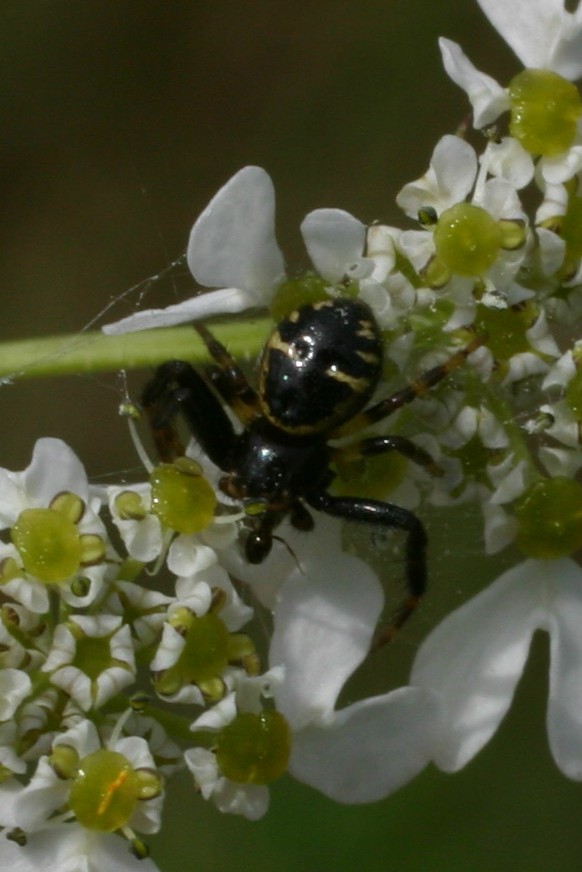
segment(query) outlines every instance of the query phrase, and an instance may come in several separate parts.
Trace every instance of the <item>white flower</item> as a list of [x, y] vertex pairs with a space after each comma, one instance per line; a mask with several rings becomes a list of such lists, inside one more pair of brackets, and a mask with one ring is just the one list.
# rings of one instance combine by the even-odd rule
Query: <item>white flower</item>
[[139, 640], [140, 647], [145, 647], [154, 642], [161, 630], [166, 615], [167, 607], [174, 600], [156, 590], [151, 590], [141, 585], [121, 580], [115, 582], [111, 591], [103, 607], [107, 612], [117, 615], [124, 616], [130, 628], [135, 641]]
[[[269, 808], [269, 790], [265, 784], [240, 783], [232, 781], [221, 774], [215, 753], [205, 748], [195, 747], [187, 750], [184, 754], [186, 765], [194, 777], [196, 785], [205, 800], [211, 800], [221, 812], [241, 815], [250, 820], [259, 820]], [[235, 719], [238, 713], [236, 693], [232, 692], [208, 711], [203, 713], [192, 725], [191, 729], [195, 734], [197, 730], [205, 730], [220, 731]]]
[[547, 722], [550, 747], [559, 768], [570, 778], [582, 779], [582, 588], [582, 569], [570, 558], [558, 560], [527, 560], [506, 572], [486, 589], [449, 616], [430, 634], [419, 650], [412, 670], [411, 683], [417, 687], [436, 691], [444, 701], [446, 724], [440, 745], [433, 759], [444, 771], [456, 771], [464, 766], [492, 736], [510, 706], [514, 691], [526, 662], [533, 633], [540, 628], [550, 634], [550, 684]]
[[[484, 163], [480, 172], [476, 153], [468, 143], [456, 136], [446, 135], [441, 138], [435, 147], [427, 172], [417, 180], [404, 186], [397, 197], [397, 203], [410, 217], [417, 219], [420, 212], [429, 209], [434, 211], [436, 222], [430, 230], [403, 231], [398, 240], [399, 247], [418, 273], [429, 267], [432, 259], [442, 263], [442, 284], [437, 285], [439, 291], [446, 291], [447, 297], [456, 302], [456, 310], [448, 323], [448, 330], [473, 320], [475, 304], [473, 293], [475, 278], [479, 278], [495, 292], [495, 302], [506, 307], [532, 295], [531, 291], [526, 290], [515, 283], [514, 278], [525, 256], [526, 245], [504, 248], [501, 238], [497, 248], [486, 240], [482, 248], [480, 243], [482, 228], [465, 230], [458, 242], [459, 250], [468, 250], [465, 235], [474, 233], [471, 257], [460, 273], [443, 261], [434, 240], [441, 220], [451, 208], [466, 203], [472, 204], [466, 208], [478, 207], [472, 215], [488, 213], [490, 222], [509, 221], [526, 226], [526, 217], [514, 187], [507, 179], [495, 178], [486, 180], [488, 165]], [[480, 249], [485, 258], [480, 257], [474, 262], [490, 264], [472, 270], [472, 255]], [[457, 229], [459, 221], [458, 215], [453, 221], [453, 226]]]
[[[122, 623], [122, 618], [114, 615], [100, 614], [96, 616], [75, 615], [70, 618], [69, 625], [59, 624], [54, 631], [53, 644], [42, 670], [49, 673], [51, 683], [65, 690], [78, 704], [85, 711], [102, 705], [126, 686], [135, 680], [136, 668], [132, 640], [129, 626]], [[107, 664], [96, 676], [94, 658], [99, 655], [101, 663], [107, 660]], [[71, 625], [79, 629], [74, 634]]]
[[132, 853], [128, 842], [114, 834], [91, 831], [73, 823], [59, 828], [43, 830], [32, 834], [27, 837], [26, 845], [20, 846], [5, 838], [0, 841], [1, 868], [15, 872], [104, 872], [109, 869], [118, 872], [159, 872], [158, 867], [150, 858], [139, 859]]
[[0, 721], [6, 721], [12, 718], [17, 708], [30, 693], [32, 685], [30, 677], [27, 673], [17, 669], [5, 668], [0, 670]]
[[[582, 76], [582, 12], [579, 6], [575, 12], [566, 11], [563, 0], [514, 0], [510, 3], [503, 0], [478, 0], [481, 7], [498, 32], [510, 46], [526, 68], [551, 71], [572, 82]], [[439, 42], [445, 69], [453, 81], [465, 90], [473, 108], [474, 124], [477, 129], [492, 123], [504, 112], [511, 108], [508, 90], [503, 88], [493, 79], [473, 66], [458, 44], [442, 37]], [[582, 167], [582, 143], [579, 130], [575, 139], [561, 154], [540, 157], [539, 172], [546, 182], [557, 183], [564, 182], [573, 177]], [[514, 153], [515, 164], [507, 160], [503, 171], [513, 175], [517, 172], [525, 177], [533, 172], [533, 160], [529, 157], [530, 170], [523, 163], [525, 154], [521, 151]]]
[[[111, 569], [108, 562], [114, 555], [104, 526], [98, 515], [100, 500], [91, 495], [86, 474], [77, 456], [61, 439], [43, 438], [36, 441], [30, 465], [20, 473], [0, 468], [0, 529], [11, 528], [14, 545], [3, 545], [5, 559], [9, 558], [9, 567], [4, 563], [3, 592], [37, 613], [48, 612], [47, 584], [56, 584], [63, 598], [69, 605], [83, 607], [94, 601]], [[86, 590], [75, 588], [75, 582], [84, 582]]]
[[164, 543], [161, 523], [157, 515], [151, 511], [151, 494], [152, 488], [150, 482], [144, 482], [125, 487], [116, 485], [107, 488], [107, 499], [112, 520], [118, 530], [129, 555], [140, 562], [147, 563], [155, 559], [163, 551]]
[[268, 656], [271, 666], [283, 666], [284, 679], [272, 689], [277, 709], [284, 715], [293, 732], [292, 750], [288, 769], [293, 776], [338, 801], [348, 803], [372, 802], [387, 795], [415, 776], [425, 765], [439, 743], [440, 709], [437, 697], [418, 688], [403, 687], [383, 695], [362, 700], [340, 710], [335, 709], [342, 686], [367, 655], [382, 607], [383, 597], [379, 581], [366, 563], [335, 548], [321, 561], [301, 561], [281, 589], [274, 615], [275, 627]]
[[[82, 771], [82, 764], [104, 748], [94, 723], [85, 720], [57, 736], [53, 743], [53, 753], [58, 759], [59, 749], [67, 748], [77, 755], [80, 767], [72, 770], [70, 778], [59, 775], [46, 756], [41, 758], [29, 784], [23, 788], [12, 783], [0, 786], [0, 824], [10, 829], [18, 827], [27, 833], [27, 844], [14, 852], [7, 841], [2, 847], [2, 861], [10, 853], [15, 869], [77, 872], [81, 869], [87, 872], [101, 872], [106, 869], [127, 870], [148, 869], [155, 872], [156, 866], [148, 860], [138, 861], [131, 853], [128, 842], [111, 833], [75, 822], [75, 802], [68, 808], [71, 789], [76, 777]], [[145, 739], [133, 736], [120, 738], [115, 729], [105, 749], [116, 754], [115, 764], [119, 765], [121, 757], [136, 771], [153, 769], [154, 762]], [[162, 798], [161, 792], [150, 799], [138, 800], [135, 796], [133, 811], [129, 805], [127, 821], [120, 817], [119, 828], [132, 835], [133, 831], [152, 833], [159, 829]], [[108, 814], [107, 806], [102, 811], [104, 792], [88, 784], [84, 801], [96, 804], [101, 799], [99, 814]]]
[[187, 251], [188, 265], [195, 279], [204, 287], [220, 289], [195, 296], [181, 303], [162, 309], [139, 312], [103, 328], [105, 333], [114, 334], [177, 324], [221, 313], [236, 313], [250, 307], [264, 305], [284, 276], [283, 258], [275, 237], [275, 191], [269, 175], [260, 167], [248, 166], [239, 171], [221, 188], [198, 218], [192, 229]]
[[[188, 266], [197, 282], [204, 287], [219, 289], [197, 295], [183, 302], [166, 308], [138, 312], [103, 328], [105, 333], [116, 334], [198, 320], [222, 313], [238, 313], [250, 308], [268, 305], [276, 289], [285, 278], [284, 261], [275, 236], [275, 191], [269, 175], [260, 167], [248, 166], [236, 173], [218, 192], [198, 218], [192, 229], [187, 251]], [[333, 283], [340, 281], [346, 273], [357, 278], [371, 270], [362, 256], [365, 238], [365, 227], [351, 215], [339, 209], [320, 209], [307, 215], [302, 225], [304, 239], [315, 266], [327, 280]]]

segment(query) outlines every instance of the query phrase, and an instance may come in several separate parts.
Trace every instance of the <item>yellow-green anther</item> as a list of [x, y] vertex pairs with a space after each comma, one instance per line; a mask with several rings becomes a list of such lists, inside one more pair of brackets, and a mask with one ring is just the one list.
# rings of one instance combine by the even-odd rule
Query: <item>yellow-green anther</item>
[[501, 233], [501, 248], [510, 251], [516, 250], [522, 247], [526, 241], [526, 230], [524, 221], [520, 219], [508, 220], [510, 219], [501, 219], [498, 223]]
[[136, 770], [138, 785], [138, 800], [150, 800], [160, 795], [163, 787], [163, 779], [160, 774], [156, 770], [141, 768]]
[[146, 515], [146, 510], [139, 494], [134, 491], [123, 491], [114, 498], [114, 507], [116, 512], [121, 520], [132, 520], [139, 521], [144, 519]]
[[431, 258], [422, 271], [422, 278], [430, 288], [437, 290], [445, 286], [451, 278], [451, 271], [441, 258], [435, 256]]
[[50, 765], [60, 779], [69, 779], [74, 777], [78, 773], [79, 757], [78, 751], [70, 746], [62, 744], [55, 746], [49, 758]]
[[525, 150], [532, 154], [550, 157], [563, 153], [572, 145], [576, 134], [578, 122], [582, 114], [582, 102], [578, 91], [574, 84], [552, 71], [539, 69], [525, 69], [511, 80], [508, 91], [511, 107], [510, 132], [521, 144]]
[[16, 560], [10, 556], [0, 562], [0, 584], [4, 584], [21, 575], [21, 570]]
[[240, 713], [225, 727], [219, 732], [216, 748], [216, 756], [221, 773], [230, 780], [240, 783], [266, 784], [281, 776], [286, 771], [291, 748], [291, 735], [286, 719], [277, 711], [265, 711], [259, 714], [247, 713]]
[[103, 561], [106, 554], [106, 549], [104, 540], [99, 535], [93, 534], [81, 534], [80, 539], [82, 548], [81, 563], [85, 566], [94, 565]]
[[207, 680], [202, 680], [197, 684], [207, 704], [214, 704], [220, 701], [225, 696], [226, 688], [224, 681], [220, 678], [215, 677]]
[[183, 464], [179, 467], [174, 464], [163, 464], [152, 471], [150, 478], [152, 489], [152, 510], [159, 518], [163, 525], [179, 533], [189, 534], [197, 532], [207, 527], [212, 522], [217, 501], [216, 496], [209, 482], [200, 474], [198, 464], [187, 466]]
[[483, 208], [468, 203], [458, 203], [443, 212], [434, 231], [434, 242], [437, 256], [452, 273], [464, 276], [481, 276], [496, 262], [502, 243], [502, 232], [498, 222]]
[[75, 524], [61, 513], [48, 509], [25, 509], [20, 515], [11, 530], [11, 538], [19, 553], [26, 572], [47, 583], [60, 581], [68, 578], [76, 572], [80, 564], [83, 551], [81, 540]]
[[72, 523], [77, 524], [82, 518], [85, 511], [85, 504], [75, 493], [64, 491], [55, 496], [51, 501], [49, 507], [52, 510], [58, 512], [65, 517], [69, 519]]

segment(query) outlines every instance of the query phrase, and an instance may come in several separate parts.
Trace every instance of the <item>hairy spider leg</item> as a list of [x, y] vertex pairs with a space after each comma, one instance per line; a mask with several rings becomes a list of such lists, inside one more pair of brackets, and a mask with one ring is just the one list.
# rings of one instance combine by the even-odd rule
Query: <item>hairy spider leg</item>
[[454, 354], [446, 361], [428, 370], [408, 385], [375, 404], [362, 411], [335, 432], [332, 437], [342, 436], [367, 427], [391, 415], [401, 407], [410, 403], [416, 398], [425, 394], [457, 368], [463, 365], [469, 355], [482, 345], [487, 340], [481, 335], [475, 335], [466, 346]]
[[154, 441], [161, 460], [168, 463], [185, 452], [174, 427], [174, 420], [179, 412], [186, 422], [191, 432], [211, 461], [221, 469], [228, 469], [237, 437], [230, 419], [216, 396], [198, 372], [187, 362], [176, 360], [165, 363], [158, 367], [154, 376], [144, 389], [141, 400], [142, 406], [150, 421]]
[[193, 325], [206, 346], [211, 357], [215, 360], [217, 365], [206, 367], [205, 372], [214, 387], [244, 426], [247, 426], [262, 415], [259, 396], [249, 383], [245, 375], [234, 358], [203, 324], [198, 323]]
[[398, 631], [417, 608], [426, 589], [427, 579], [426, 560], [427, 535], [422, 523], [412, 512], [393, 504], [371, 499], [367, 500], [347, 497], [337, 497], [324, 492], [306, 495], [307, 502], [314, 508], [334, 516], [349, 520], [382, 526], [391, 529], [396, 528], [408, 533], [405, 554], [407, 596], [398, 606], [390, 621], [378, 634], [374, 643], [375, 648], [392, 640]]
[[356, 461], [364, 458], [394, 451], [405, 457], [419, 466], [425, 467], [432, 475], [441, 476], [443, 471], [428, 452], [405, 437], [394, 435], [384, 435], [386, 436], [371, 437], [356, 443], [332, 450], [332, 460], [339, 463]]

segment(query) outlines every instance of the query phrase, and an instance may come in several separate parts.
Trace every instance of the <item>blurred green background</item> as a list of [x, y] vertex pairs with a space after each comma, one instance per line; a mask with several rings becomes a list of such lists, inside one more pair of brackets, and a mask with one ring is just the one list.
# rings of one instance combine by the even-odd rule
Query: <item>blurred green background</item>
[[[264, 166], [275, 180], [278, 202], [278, 234], [291, 272], [307, 264], [297, 226], [307, 210], [324, 206], [344, 207], [365, 221], [401, 222], [393, 200], [401, 185], [424, 172], [437, 137], [455, 129], [467, 111], [463, 94], [444, 76], [436, 43], [439, 34], [461, 42], [477, 65], [504, 82], [519, 67], [471, 0], [318, 0], [314, 2], [154, 2], [143, 0], [2, 0], [0, 7], [1, 216], [0, 223], [0, 287], [2, 336], [15, 338], [71, 332], [128, 314], [138, 300], [135, 294], [100, 315], [122, 292], [161, 270], [183, 252], [193, 220], [215, 192], [235, 171], [249, 162]], [[335, 870], [399, 870], [578, 872], [582, 867], [582, 787], [561, 777], [551, 760], [544, 731], [548, 646], [540, 636], [510, 714], [498, 735], [466, 770], [452, 777], [431, 769], [387, 801], [363, 808], [340, 808], [309, 789], [285, 779], [273, 787], [271, 813], [259, 824], [222, 816], [193, 795], [185, 778], [183, 793], [173, 792], [167, 805], [164, 833], [152, 841], [153, 855], [163, 870]], [[2, 466], [26, 467], [35, 438], [45, 435], [61, 436], [79, 453], [93, 479], [121, 474], [137, 465], [124, 424], [116, 417], [125, 382], [116, 375], [7, 384], [2, 387]], [[417, 643], [436, 620], [497, 574], [496, 566], [479, 559], [479, 523], [464, 517], [453, 520], [428, 519], [432, 541], [446, 542], [448, 551], [432, 555], [432, 586], [426, 607], [393, 647], [378, 654], [361, 679], [379, 692], [404, 680]], [[147, 307], [172, 303], [188, 289], [179, 279], [153, 283], [143, 301]], [[136, 393], [146, 374], [131, 374], [130, 389]]]

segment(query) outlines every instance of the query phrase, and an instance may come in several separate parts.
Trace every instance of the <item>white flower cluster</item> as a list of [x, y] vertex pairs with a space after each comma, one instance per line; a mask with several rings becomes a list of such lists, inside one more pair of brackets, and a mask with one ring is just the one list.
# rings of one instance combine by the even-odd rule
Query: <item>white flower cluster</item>
[[[366, 561], [345, 550], [340, 521], [315, 512], [313, 533], [283, 518], [266, 559], [251, 565], [239, 544], [246, 510], [225, 493], [217, 469], [193, 447], [186, 457], [149, 469], [146, 481], [96, 489], [71, 449], [57, 439], [40, 439], [24, 472], [0, 469], [0, 585], [0, 775], [1, 853], [19, 869], [155, 869], [139, 837], [160, 827], [165, 779], [186, 766], [200, 794], [222, 810], [257, 820], [268, 810], [268, 783], [286, 772], [342, 803], [366, 803], [385, 797], [432, 762], [448, 772], [463, 767], [491, 737], [509, 707], [537, 628], [551, 634], [548, 734], [555, 763], [570, 778], [582, 780], [582, 569], [574, 558], [582, 545], [582, 486], [575, 478], [582, 464], [582, 343], [577, 336], [582, 310], [582, 100], [573, 82], [582, 75], [582, 9], [566, 12], [562, 0], [477, 0], [486, 15], [525, 66], [505, 88], [476, 69], [455, 42], [440, 40], [445, 70], [469, 95], [480, 150], [459, 136], [446, 135], [437, 143], [425, 175], [403, 187], [396, 200], [416, 229], [366, 225], [339, 208], [308, 213], [300, 228], [315, 272], [288, 278], [275, 234], [275, 190], [265, 170], [246, 166], [220, 190], [193, 226], [187, 252], [188, 266], [204, 291], [168, 309], [140, 311], [104, 329], [112, 335], [269, 306], [277, 319], [312, 301], [355, 295], [368, 304], [384, 336], [386, 379], [379, 397], [410, 380], [415, 399], [375, 429], [402, 437], [405, 458], [356, 458], [335, 470], [334, 493], [389, 502], [414, 510], [424, 501], [443, 508], [475, 500], [482, 510], [484, 556], [512, 546], [516, 565], [442, 622], [421, 645], [406, 686], [338, 708], [339, 694], [372, 646], [385, 599], [380, 582]], [[253, 605], [273, 614], [265, 653], [253, 638]], [[469, 358], [447, 381], [448, 361]], [[156, 582], [162, 567], [171, 576], [161, 592]], [[439, 377], [422, 379], [431, 366]], [[138, 692], [146, 676], [148, 695]]]

